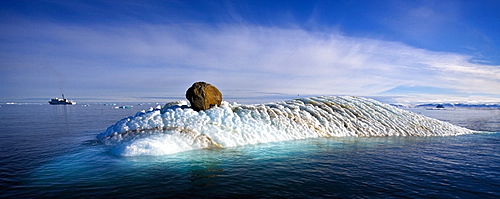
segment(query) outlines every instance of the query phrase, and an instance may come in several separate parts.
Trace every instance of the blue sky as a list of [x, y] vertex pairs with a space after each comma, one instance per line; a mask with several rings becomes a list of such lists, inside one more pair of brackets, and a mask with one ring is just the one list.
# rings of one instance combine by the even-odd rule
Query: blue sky
[[392, 103], [449, 102], [500, 103], [500, 0], [457, 1], [277, 1], [41, 1], [7, 1], [0, 1], [0, 102], [44, 102], [63, 93], [69, 98], [82, 102], [128, 101], [145, 102], [166, 102], [183, 98], [188, 86], [197, 81], [207, 81], [222, 90], [224, 100], [245, 103], [258, 103], [297, 98], [297, 96], [338, 95], [366, 96]]

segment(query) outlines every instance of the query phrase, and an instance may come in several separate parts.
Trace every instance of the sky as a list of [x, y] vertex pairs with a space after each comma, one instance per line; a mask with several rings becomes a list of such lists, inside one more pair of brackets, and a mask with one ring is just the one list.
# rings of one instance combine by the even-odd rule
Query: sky
[[21, 1], [2, 0], [0, 6], [0, 102], [45, 102], [62, 94], [80, 103], [91, 102], [167, 102], [185, 99], [185, 92], [194, 82], [205, 81], [219, 88], [225, 101], [243, 103], [263, 103], [304, 97], [326, 95], [348, 95], [368, 97], [389, 103], [412, 104], [434, 102], [469, 103], [500, 103], [500, 0], [445, 0], [441, 1], [397, 0], [366, 1], [350, 0], [335, 1], [251, 0], [129, 1]]

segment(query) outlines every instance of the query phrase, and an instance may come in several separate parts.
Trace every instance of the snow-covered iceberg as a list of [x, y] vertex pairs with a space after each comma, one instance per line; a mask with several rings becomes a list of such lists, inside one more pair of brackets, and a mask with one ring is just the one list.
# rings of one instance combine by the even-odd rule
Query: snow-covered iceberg
[[166, 104], [162, 109], [156, 109], [138, 112], [135, 116], [122, 119], [96, 137], [110, 147], [110, 152], [119, 156], [161, 155], [196, 149], [219, 147], [232, 147], [253, 144], [322, 137], [367, 136], [443, 136], [458, 135], [474, 133], [474, 131], [453, 125], [449, 123], [426, 117], [373, 100], [359, 97], [343, 96], [316, 97], [296, 99], [287, 101], [263, 104], [247, 105], [223, 102], [221, 106], [198, 112], [186, 107], [188, 103], [184, 101]]

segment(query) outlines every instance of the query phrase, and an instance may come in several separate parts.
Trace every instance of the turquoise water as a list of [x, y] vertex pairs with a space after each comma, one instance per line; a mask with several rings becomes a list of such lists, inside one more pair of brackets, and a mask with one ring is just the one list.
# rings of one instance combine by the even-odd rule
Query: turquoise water
[[[423, 197], [498, 198], [500, 194], [500, 133], [484, 133], [458, 136], [438, 137], [360, 137], [318, 138], [225, 148], [195, 150], [160, 156], [117, 157], [109, 153], [107, 148], [94, 137], [117, 121], [155, 104], [135, 105], [133, 109], [116, 109], [98, 104], [89, 106], [5, 105], [0, 106], [0, 124], [3, 128], [0, 135], [1, 181], [0, 198], [53, 197], [210, 197], [356, 197], [376, 197], [380, 198], [395, 197]], [[421, 110], [411, 110], [416, 112], [477, 130], [500, 131], [498, 124], [498, 110], [463, 110], [440, 112]]]

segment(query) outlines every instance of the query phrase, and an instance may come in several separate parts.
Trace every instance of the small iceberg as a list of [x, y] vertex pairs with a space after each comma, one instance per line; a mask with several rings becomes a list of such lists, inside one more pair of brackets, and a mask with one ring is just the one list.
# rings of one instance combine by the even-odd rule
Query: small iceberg
[[125, 105], [123, 106], [119, 106], [113, 108], [117, 109], [128, 109], [133, 108], [133, 106]]

